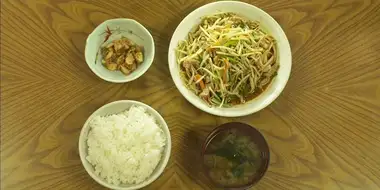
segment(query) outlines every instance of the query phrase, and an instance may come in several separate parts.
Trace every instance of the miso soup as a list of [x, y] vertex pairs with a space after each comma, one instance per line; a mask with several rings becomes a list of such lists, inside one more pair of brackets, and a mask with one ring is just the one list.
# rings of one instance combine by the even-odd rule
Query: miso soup
[[262, 162], [260, 152], [257, 146], [253, 141], [252, 137], [246, 135], [242, 132], [240, 132], [235, 129], [229, 129], [218, 134], [209, 144], [204, 157], [204, 163], [207, 168], [208, 173], [212, 181], [217, 184], [227, 187], [232, 186], [239, 186], [247, 184], [256, 176]]

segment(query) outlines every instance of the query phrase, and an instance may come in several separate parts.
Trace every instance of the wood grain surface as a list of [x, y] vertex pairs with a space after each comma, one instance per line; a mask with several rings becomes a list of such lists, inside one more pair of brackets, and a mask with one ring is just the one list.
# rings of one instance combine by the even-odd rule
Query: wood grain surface
[[[284, 29], [291, 45], [293, 57], [292, 74], [285, 89], [276, 101], [260, 112], [244, 117], [231, 119], [213, 116], [199, 110], [186, 101], [175, 87], [168, 70], [167, 57], [168, 46], [172, 33], [181, 20], [194, 9], [212, 1], [158, 0], [127, 0], [123, 1], [89, 0], [72, 1], [66, 0], [1, 0], [1, 189], [11, 190], [58, 189], [104, 189], [87, 174], [80, 161], [78, 151], [78, 137], [82, 126], [90, 114], [102, 105], [116, 100], [127, 99], [137, 100], [148, 104], [160, 112], [169, 125], [172, 138], [172, 154], [164, 174], [146, 189], [213, 189], [200, 170], [200, 147], [207, 134], [217, 125], [230, 121], [241, 121], [253, 125], [261, 131], [269, 143], [271, 154], [270, 166], [265, 176], [253, 189], [262, 190], [284, 190], [291, 189], [310, 190], [319, 189], [332, 190], [341, 189], [347, 190], [356, 189], [371, 190], [380, 189], [380, 0], [253, 0], [248, 2], [261, 8], [274, 17]], [[105, 82], [92, 73], [85, 62], [84, 55], [85, 38], [96, 26], [105, 20], [119, 17], [132, 18], [143, 24], [153, 34], [156, 45], [156, 56], [152, 67], [139, 79], [126, 84], [116, 84]]]

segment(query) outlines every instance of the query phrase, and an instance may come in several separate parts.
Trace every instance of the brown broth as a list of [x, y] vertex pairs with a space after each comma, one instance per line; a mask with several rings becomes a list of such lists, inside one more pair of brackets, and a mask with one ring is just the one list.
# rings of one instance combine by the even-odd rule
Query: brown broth
[[[251, 93], [244, 97], [244, 100], [247, 102], [254, 99], [255, 98], [262, 94], [268, 87], [272, 82], [274, 77], [276, 76], [273, 76], [268, 84], [264, 85], [263, 88], [256, 88], [254, 92], [255, 93]], [[242, 103], [239, 98], [237, 98], [231, 101], [232, 106], [233, 105], [242, 104]]]

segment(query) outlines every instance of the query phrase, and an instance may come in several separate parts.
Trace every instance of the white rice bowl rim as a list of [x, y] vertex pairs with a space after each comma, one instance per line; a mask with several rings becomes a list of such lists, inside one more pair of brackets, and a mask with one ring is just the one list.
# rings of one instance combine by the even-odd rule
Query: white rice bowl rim
[[[92, 113], [85, 123], [81, 130], [79, 138], [79, 153], [82, 164], [87, 172], [95, 181], [104, 186], [111, 189], [122, 190], [130, 190], [139, 189], [144, 187], [150, 184], [158, 178], [163, 172], [169, 160], [171, 151], [171, 138], [169, 129], [165, 121], [161, 115], [157, 111], [151, 107], [141, 102], [130, 100], [118, 100], [120, 101], [115, 101], [102, 106]], [[158, 164], [151, 175], [145, 180], [141, 183], [135, 184], [123, 184], [117, 185], [109, 183], [104, 179], [100, 176], [96, 175], [93, 167], [86, 159], [88, 152], [87, 153], [88, 146], [86, 142], [88, 134], [90, 130], [90, 126], [89, 124], [92, 119], [97, 116], [103, 116], [120, 113], [125, 110], [130, 109], [131, 106], [139, 106], [145, 108], [147, 112], [153, 117], [154, 117], [158, 124], [162, 129], [166, 138], [164, 150], [161, 158]], [[119, 109], [116, 111], [110, 111], [106, 114], [99, 114], [107, 108], [110, 109], [118, 104], [119, 107], [124, 107], [123, 111]]]

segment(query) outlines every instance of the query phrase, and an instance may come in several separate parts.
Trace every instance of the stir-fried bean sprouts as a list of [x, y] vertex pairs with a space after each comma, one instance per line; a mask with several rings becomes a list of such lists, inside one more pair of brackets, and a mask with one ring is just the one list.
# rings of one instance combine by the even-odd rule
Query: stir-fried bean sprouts
[[244, 103], [259, 94], [266, 88], [277, 73], [279, 66], [277, 59], [276, 43], [274, 38], [262, 29], [257, 21], [253, 21], [247, 20], [232, 13], [219, 13], [213, 15], [204, 17], [201, 23], [194, 28], [188, 35], [187, 39], [179, 43], [176, 52], [177, 62], [181, 69], [181, 76], [188, 88], [205, 101], [211, 106], [228, 107], [235, 104]]

